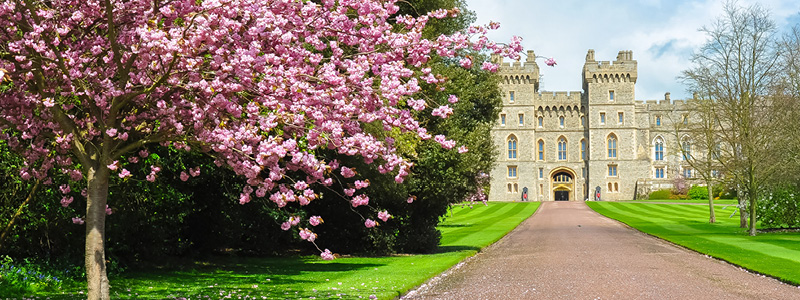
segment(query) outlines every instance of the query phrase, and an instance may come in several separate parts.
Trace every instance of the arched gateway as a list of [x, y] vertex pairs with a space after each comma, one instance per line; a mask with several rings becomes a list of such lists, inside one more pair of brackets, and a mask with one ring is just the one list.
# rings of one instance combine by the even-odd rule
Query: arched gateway
[[556, 201], [570, 201], [575, 200], [576, 195], [575, 184], [575, 172], [569, 168], [563, 167], [552, 170], [550, 176], [550, 183], [552, 194], [552, 199]]

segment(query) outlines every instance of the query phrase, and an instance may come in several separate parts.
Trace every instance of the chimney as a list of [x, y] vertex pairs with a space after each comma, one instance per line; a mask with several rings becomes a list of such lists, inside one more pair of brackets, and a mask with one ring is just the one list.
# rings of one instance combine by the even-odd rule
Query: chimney
[[666, 92], [664, 97], [665, 101], [670, 102], [670, 92]]

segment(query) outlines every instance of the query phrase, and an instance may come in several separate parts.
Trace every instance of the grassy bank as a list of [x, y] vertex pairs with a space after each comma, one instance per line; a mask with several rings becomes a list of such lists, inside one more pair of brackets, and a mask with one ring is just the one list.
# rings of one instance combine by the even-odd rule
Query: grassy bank
[[800, 284], [800, 233], [780, 232], [762, 233], [754, 237], [748, 235], [746, 229], [739, 228], [739, 214], [729, 217], [735, 208], [731, 206], [725, 209], [717, 208], [717, 223], [708, 224], [708, 205], [680, 205], [598, 202], [588, 202], [589, 206], [599, 213], [627, 224], [641, 231], [708, 255], [728, 261], [739, 266], [795, 284]]
[[[216, 299], [228, 297], [235, 299], [309, 299], [368, 298], [373, 295], [380, 299], [391, 299], [426, 281], [499, 239], [536, 211], [538, 206], [536, 202], [520, 203], [492, 203], [488, 206], [478, 205], [471, 209], [467, 207], [457, 207], [439, 227], [442, 233], [440, 253], [425, 255], [402, 255], [387, 257], [347, 257], [325, 262], [316, 257], [225, 258], [177, 263], [168, 269], [155, 269], [142, 272], [130, 272], [111, 278], [111, 296], [116, 299], [164, 299], [168, 298], [207, 299]], [[43, 295], [54, 299], [76, 299], [85, 298], [80, 292], [84, 287], [74, 287], [69, 291], [61, 294]]]

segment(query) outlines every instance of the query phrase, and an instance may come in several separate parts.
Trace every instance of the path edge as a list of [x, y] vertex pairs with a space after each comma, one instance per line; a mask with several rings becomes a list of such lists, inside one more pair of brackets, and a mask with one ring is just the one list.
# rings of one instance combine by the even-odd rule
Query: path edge
[[423, 283], [412, 288], [394, 298], [400, 300], [406, 299], [406, 297], [412, 297], [416, 294], [435, 284], [444, 277], [446, 277], [453, 272], [459, 269], [464, 265], [474, 259], [479, 255], [496, 245], [514, 231], [525, 222], [535, 217], [542, 207], [544, 202], [538, 201], [540, 203], [534, 212], [530, 216], [523, 220], [511, 230], [506, 233], [496, 241], [491, 244], [479, 249], [476, 253], [462, 260], [439, 274], [435, 275], [423, 282]]

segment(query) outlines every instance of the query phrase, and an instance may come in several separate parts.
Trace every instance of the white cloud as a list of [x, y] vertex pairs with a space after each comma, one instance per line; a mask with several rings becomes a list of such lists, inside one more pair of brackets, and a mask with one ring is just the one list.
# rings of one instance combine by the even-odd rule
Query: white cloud
[[[489, 36], [498, 41], [508, 41], [513, 34], [521, 36], [526, 49], [536, 50], [537, 55], [557, 58], [558, 66], [550, 69], [540, 62], [543, 76], [543, 90], [581, 90], [581, 73], [587, 49], [596, 49], [595, 60], [614, 60], [619, 50], [633, 50], [639, 69], [636, 99], [662, 99], [665, 92], [671, 92], [673, 99], [687, 98], [688, 93], [676, 78], [688, 66], [691, 52], [702, 44], [707, 37], [697, 29], [712, 22], [722, 11], [724, 2], [707, 0], [701, 1], [671, 1], [647, 0], [636, 2], [622, 0], [592, 1], [565, 0], [561, 1], [538, 1], [504, 0], [499, 1], [467, 0], [469, 8], [477, 13], [477, 23], [485, 24], [491, 21], [499, 21], [502, 28]], [[785, 27], [793, 17], [796, 21], [800, 5], [795, 1], [786, 0], [764, 1], [739, 1], [743, 6], [757, 2], [770, 10], [778, 26]]]

